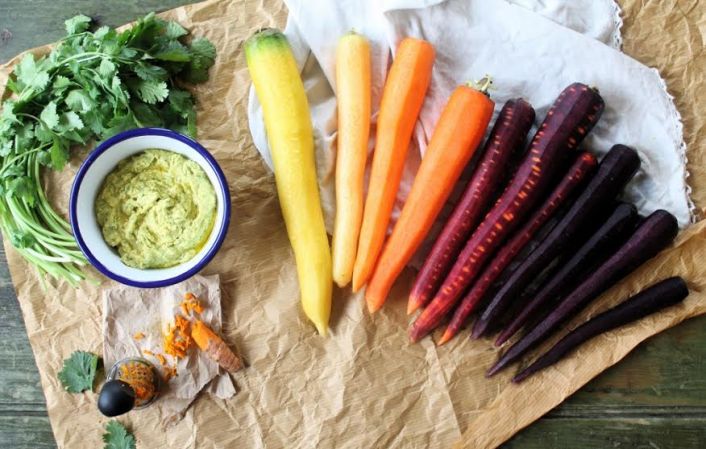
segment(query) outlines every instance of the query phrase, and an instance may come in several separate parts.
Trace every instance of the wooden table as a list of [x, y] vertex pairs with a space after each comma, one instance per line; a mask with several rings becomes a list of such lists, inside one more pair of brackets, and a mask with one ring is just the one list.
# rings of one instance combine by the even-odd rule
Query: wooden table
[[[579, 449], [601, 448], [698, 449], [706, 447], [706, 316], [685, 323], [658, 336], [632, 353], [628, 358], [596, 379], [556, 409], [508, 442], [506, 448]], [[50, 427], [37, 371], [3, 253], [0, 258], [0, 378], [0, 448], [27, 449], [43, 449], [56, 447]], [[97, 0], [0, 0], [0, 62], [5, 61], [23, 50], [57, 40], [63, 36], [63, 21], [77, 13], [89, 15], [108, 25], [119, 25], [135, 19], [149, 11], [166, 9], [190, 2], [182, 0], [142, 0], [101, 2]]]

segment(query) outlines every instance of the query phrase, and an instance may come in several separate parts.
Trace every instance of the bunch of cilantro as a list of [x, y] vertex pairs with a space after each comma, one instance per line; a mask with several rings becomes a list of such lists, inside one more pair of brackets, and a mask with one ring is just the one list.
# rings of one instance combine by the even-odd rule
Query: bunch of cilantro
[[193, 95], [182, 85], [205, 82], [216, 55], [215, 46], [203, 37], [186, 42], [187, 31], [176, 22], [163, 20], [150, 13], [126, 31], [120, 32], [105, 26], [90, 32], [91, 18], [80, 15], [66, 21], [67, 37], [49, 54], [38, 59], [28, 53], [15, 68], [6, 88], [13, 94], [2, 103], [0, 114], [0, 230], [18, 251], [43, 274], [63, 279], [74, 285], [85, 278], [79, 267], [86, 262], [75, 241], [68, 224], [48, 203], [42, 180], [42, 168], [61, 170], [69, 159], [71, 148], [102, 140], [122, 131], [137, 127], [160, 126], [194, 136], [197, 130]]

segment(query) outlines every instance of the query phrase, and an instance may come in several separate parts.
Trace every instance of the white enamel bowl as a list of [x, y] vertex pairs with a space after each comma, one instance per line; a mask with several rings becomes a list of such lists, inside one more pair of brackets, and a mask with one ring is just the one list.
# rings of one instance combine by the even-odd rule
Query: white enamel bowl
[[[192, 276], [202, 269], [216, 254], [225, 238], [230, 221], [231, 205], [228, 187], [224, 174], [215, 160], [207, 150], [194, 140], [171, 130], [156, 128], [141, 128], [123, 132], [103, 142], [88, 156], [81, 166], [74, 181], [71, 192], [69, 210], [72, 229], [81, 250], [92, 265], [107, 277], [127, 285], [143, 288], [154, 288], [175, 284]], [[98, 192], [105, 178], [116, 166], [123, 159], [150, 148], [162, 149], [182, 154], [200, 165], [213, 185], [217, 199], [217, 209], [214, 227], [205, 245], [191, 260], [169, 268], [157, 269], [138, 269], [127, 266], [120, 259], [116, 251], [105, 242], [96, 220], [94, 206]]]

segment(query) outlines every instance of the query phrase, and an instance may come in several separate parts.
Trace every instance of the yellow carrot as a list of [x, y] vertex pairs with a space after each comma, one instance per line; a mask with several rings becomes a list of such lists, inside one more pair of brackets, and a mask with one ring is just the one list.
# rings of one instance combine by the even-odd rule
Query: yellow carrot
[[331, 306], [332, 279], [331, 253], [325, 228], [317, 181], [312, 126], [309, 107], [302, 81], [288, 41], [282, 33], [273, 29], [266, 29], [258, 32], [245, 43], [246, 60], [258, 98], [262, 106], [265, 125], [274, 166], [275, 177], [281, 209], [295, 257], [304, 312], [314, 324], [321, 335], [326, 335]]
[[340, 287], [344, 287], [351, 281], [363, 211], [363, 187], [369, 135], [371, 108], [371, 75], [370, 46], [367, 38], [351, 31], [339, 40], [336, 57], [336, 77], [338, 121], [336, 177], [336, 212], [332, 245], [333, 261], [333, 279]]

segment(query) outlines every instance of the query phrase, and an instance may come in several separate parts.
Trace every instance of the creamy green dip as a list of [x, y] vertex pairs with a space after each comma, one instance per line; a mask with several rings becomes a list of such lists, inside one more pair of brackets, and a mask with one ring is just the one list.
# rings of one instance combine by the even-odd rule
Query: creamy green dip
[[129, 266], [142, 269], [170, 267], [187, 261], [194, 257], [206, 242], [212, 230], [216, 214], [216, 195], [212, 184], [201, 167], [193, 161], [177, 153], [158, 149], [150, 149], [121, 161], [106, 178], [100, 190], [95, 203], [96, 218], [106, 242], [117, 250], [122, 261]]

